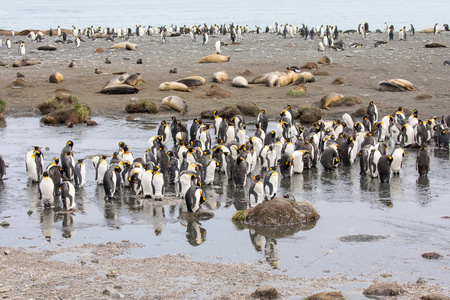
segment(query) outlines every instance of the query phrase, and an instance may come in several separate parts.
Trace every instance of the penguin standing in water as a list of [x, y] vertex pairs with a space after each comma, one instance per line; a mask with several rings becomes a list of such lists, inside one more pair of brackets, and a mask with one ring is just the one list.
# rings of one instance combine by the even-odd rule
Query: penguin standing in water
[[152, 179], [153, 175], [153, 171], [152, 169], [148, 169], [142, 174], [141, 179], [141, 181], [142, 191], [145, 198], [151, 198], [153, 195]]
[[74, 159], [72, 155], [72, 152], [66, 152], [62, 158], [61, 160], [62, 164], [63, 171], [65, 175], [68, 180], [73, 180], [74, 176]]
[[61, 181], [64, 177], [65, 178], [62, 167], [56, 164], [48, 167], [47, 170], [49, 176], [52, 180], [54, 184], [54, 194], [56, 195], [60, 195], [60, 191]]
[[265, 199], [270, 200], [274, 198], [275, 197], [278, 190], [278, 172], [276, 171], [276, 167], [271, 167], [267, 173], [264, 179], [264, 185]]
[[326, 171], [327, 170], [331, 170], [337, 167], [339, 163], [339, 157], [338, 153], [336, 149], [331, 147], [327, 147], [323, 152], [320, 158], [320, 162]]
[[246, 160], [242, 157], [241, 156], [237, 157], [236, 162], [234, 165], [232, 169], [232, 178], [235, 185], [235, 187], [241, 187], [245, 186], [247, 177], [248, 164]]
[[109, 199], [113, 198], [114, 194], [116, 190], [117, 175], [121, 170], [119, 166], [115, 166], [108, 169], [105, 173], [103, 178], [103, 182], [105, 193], [105, 200], [109, 200]]
[[74, 144], [73, 141], [69, 140], [70, 141], [67, 141], [66, 145], [62, 148], [60, 157], [62, 161], [65, 154], [68, 153], [73, 152], [73, 148]]
[[263, 202], [264, 200], [264, 185], [262, 181], [261, 182], [261, 177], [260, 175], [256, 175], [255, 177], [254, 175], [253, 181], [249, 189], [249, 207], [254, 207]]
[[2, 179], [5, 174], [6, 176], [6, 166], [2, 155], [0, 155], [0, 179]]
[[430, 168], [430, 159], [427, 150], [425, 146], [422, 146], [418, 154], [416, 161], [416, 169], [417, 169], [420, 176], [427, 176], [428, 173]]
[[188, 212], [195, 213], [200, 209], [202, 205], [206, 200], [205, 194], [202, 188], [200, 183], [197, 184], [199, 185], [192, 185], [187, 191], [185, 196], [185, 200]]
[[26, 166], [29, 176], [29, 177], [32, 181], [33, 182], [40, 182], [43, 172], [43, 155], [39, 147], [35, 146], [34, 150], [29, 151], [26, 156]]
[[402, 166], [402, 161], [405, 154], [404, 150], [402, 148], [398, 148], [394, 150], [391, 155], [393, 159], [391, 163], [391, 170], [394, 175], [396, 175], [400, 173], [400, 170]]
[[75, 189], [74, 185], [70, 182], [68, 181], [64, 181], [61, 186], [61, 198], [63, 205], [63, 210], [70, 210], [76, 207], [75, 198]]
[[[108, 168], [108, 164], [106, 160], [107, 157], [105, 156], [99, 156], [98, 158], [96, 157], [93, 158], [93, 163], [96, 170], [96, 173], [95, 180], [97, 180], [97, 184], [102, 185], [103, 183], [103, 181], [104, 175]], [[97, 163], [94, 162], [97, 161]]]
[[153, 199], [161, 201], [164, 195], [165, 187], [163, 174], [159, 171], [159, 167], [157, 166], [156, 165], [153, 171], [153, 175], [151, 181], [152, 188], [153, 192]]
[[80, 159], [78, 160], [77, 161], [74, 169], [74, 173], [75, 187], [77, 188], [82, 187], [86, 182], [86, 170], [84, 162], [84, 159]]
[[390, 181], [391, 169], [392, 160], [393, 160], [392, 156], [388, 155], [382, 155], [379, 159], [377, 164], [378, 172], [379, 177], [381, 182], [386, 183]]
[[53, 202], [54, 198], [54, 185], [53, 181], [49, 176], [48, 172], [46, 171], [45, 171], [42, 176], [43, 176], [41, 182], [40, 180], [39, 188], [40, 198], [43, 202], [45, 208], [50, 208]]

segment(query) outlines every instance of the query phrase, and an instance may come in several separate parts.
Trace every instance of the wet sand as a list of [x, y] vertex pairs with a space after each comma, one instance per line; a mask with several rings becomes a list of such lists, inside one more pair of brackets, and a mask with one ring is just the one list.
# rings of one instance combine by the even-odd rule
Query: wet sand
[[[317, 51], [318, 39], [308, 42], [298, 38], [286, 39], [272, 34], [244, 35], [243, 44], [226, 46], [221, 54], [232, 56], [230, 62], [218, 64], [195, 64], [202, 57], [214, 53], [214, 43], [218, 38], [229, 43], [229, 37], [211, 37], [209, 44], [205, 46], [199, 41], [192, 43], [187, 36], [167, 38], [167, 43], [161, 44], [158, 37], [131, 37], [130, 41], [139, 45], [136, 51], [108, 49], [114, 43], [99, 39], [95, 41], [87, 40], [77, 49], [74, 44], [57, 45], [52, 42], [57, 38], [46, 37], [43, 43], [53, 44], [59, 49], [54, 52], [36, 51], [39, 44], [23, 37], [14, 37], [12, 41], [27, 40], [27, 54], [23, 57], [38, 60], [42, 63], [35, 66], [14, 68], [9, 65], [22, 58], [17, 53], [17, 43], [9, 51], [3, 46], [0, 50], [0, 61], [8, 65], [0, 68], [0, 96], [7, 104], [6, 118], [21, 115], [41, 117], [36, 105], [54, 96], [56, 89], [66, 89], [92, 107], [92, 116], [126, 116], [125, 105], [131, 98], [152, 100], [159, 104], [165, 96], [178, 95], [186, 100], [189, 110], [185, 117], [197, 117], [201, 111], [221, 108], [227, 104], [253, 101], [274, 119], [286, 104], [297, 105], [310, 104], [317, 105], [322, 96], [330, 92], [337, 92], [347, 96], [360, 96], [364, 103], [351, 107], [344, 106], [322, 111], [324, 118], [338, 118], [345, 112], [353, 112], [373, 101], [377, 104], [381, 115], [390, 114], [399, 106], [418, 110], [420, 115], [426, 117], [448, 115], [450, 103], [449, 67], [443, 65], [444, 60], [450, 59], [449, 48], [425, 49], [424, 44], [434, 41], [450, 46], [450, 33], [444, 32], [438, 35], [419, 34], [404, 41], [397, 40], [379, 48], [372, 47], [376, 40], [387, 40], [387, 34], [369, 34], [365, 41], [358, 35], [342, 34], [341, 38], [348, 45], [354, 42], [362, 42], [364, 47], [337, 52], [329, 49], [323, 53]], [[1, 248], [1, 287], [10, 287], [10, 291], [2, 295], [15, 299], [28, 298], [102, 298], [104, 289], [124, 295], [127, 299], [148, 298], [200, 298], [245, 299], [259, 286], [274, 286], [284, 298], [298, 298], [327, 290], [343, 290], [348, 298], [362, 298], [362, 290], [374, 282], [389, 281], [378, 274], [324, 277], [315, 279], [292, 278], [270, 270], [265, 263], [228, 264], [196, 262], [183, 255], [170, 255], [140, 259], [121, 258], [117, 256], [139, 245], [124, 242], [95, 245], [87, 244], [74, 248], [62, 247], [52, 251], [34, 252], [30, 250]], [[307, 94], [299, 98], [292, 98], [285, 95], [293, 87], [271, 88], [258, 84], [250, 89], [233, 88], [230, 82], [221, 83], [221, 87], [231, 92], [231, 98], [217, 99], [197, 96], [210, 88], [212, 73], [222, 70], [226, 71], [230, 79], [243, 74], [248, 80], [271, 71], [283, 71], [289, 66], [301, 66], [308, 62], [315, 62], [324, 55], [332, 57], [333, 65], [319, 67], [319, 71], [328, 72], [328, 76], [316, 76], [316, 82], [306, 84]], [[141, 73], [144, 84], [140, 86], [141, 91], [134, 95], [106, 95], [97, 93], [115, 72]], [[180, 79], [192, 75], [204, 76], [207, 81], [206, 85], [194, 89], [192, 93], [159, 91], [158, 87], [162, 82]], [[395, 93], [378, 91], [376, 87], [380, 80], [402, 77], [412, 82], [420, 91]], [[403, 284], [409, 292], [397, 299], [417, 299], [421, 296], [435, 292], [448, 293], [444, 288], [430, 284]], [[27, 86], [12, 89], [9, 85], [16, 77], [17, 72], [23, 73]], [[58, 85], [47, 82], [49, 76], [54, 70], [64, 74], [64, 82]], [[161, 119], [178, 113], [172, 111], [162, 111], [157, 115], [147, 117]], [[118, 278], [106, 278], [109, 269], [117, 270]], [[337, 77], [343, 78], [345, 84], [337, 86], [330, 83]], [[430, 94], [432, 99], [416, 100], [418, 94]], [[170, 75], [169, 70], [177, 67], [179, 73]], [[104, 53], [94, 53], [96, 48], [104, 48]], [[102, 74], [94, 74], [95, 68], [101, 69]], [[142, 66], [135, 63], [140, 57], [143, 61]], [[112, 64], [105, 64], [106, 57], [111, 60]], [[73, 59], [74, 68], [67, 67]]]

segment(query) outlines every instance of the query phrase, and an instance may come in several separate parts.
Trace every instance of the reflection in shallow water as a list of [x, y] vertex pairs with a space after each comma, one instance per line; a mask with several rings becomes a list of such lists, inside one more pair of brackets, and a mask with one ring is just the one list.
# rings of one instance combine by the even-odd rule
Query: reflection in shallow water
[[[394, 268], [405, 274], [404, 278], [421, 276], [440, 277], [440, 272], [416, 257], [417, 252], [430, 249], [443, 252], [450, 242], [447, 234], [449, 226], [441, 217], [448, 206], [446, 199], [450, 177], [449, 152], [440, 150], [430, 150], [431, 170], [428, 177], [418, 177], [415, 167], [416, 150], [407, 150], [400, 176], [392, 176], [390, 184], [381, 184], [378, 179], [359, 175], [359, 162], [347, 168], [342, 166], [328, 172], [319, 166], [288, 178], [281, 178], [279, 195], [290, 194], [294, 199], [310, 201], [321, 215], [320, 220], [309, 227], [267, 228], [248, 227], [232, 224], [231, 218], [235, 211], [248, 208], [248, 187], [238, 190], [219, 173], [212, 185], [204, 187], [207, 199], [203, 209], [214, 210], [215, 217], [207, 221], [180, 221], [177, 216], [186, 209], [182, 199], [165, 205], [131, 196], [126, 188], [109, 201], [104, 201], [104, 188], [95, 184], [92, 164], [87, 163], [87, 184], [81, 189], [76, 189], [76, 212], [60, 214], [60, 200], [55, 201], [55, 209], [42, 210], [38, 195], [38, 185], [28, 182], [22, 156], [33, 143], [49, 148], [44, 151], [46, 162], [58, 155], [68, 139], [75, 140], [74, 158], [88, 157], [100, 153], [109, 153], [117, 148], [117, 140], [125, 140], [137, 156], [143, 155], [148, 139], [155, 134], [155, 122], [127, 122], [123, 120], [100, 118], [100, 126], [93, 128], [78, 126], [73, 128], [41, 127], [35, 118], [19, 118], [8, 121], [7, 127], [0, 129], [0, 138], [9, 142], [8, 147], [0, 146], [0, 152], [7, 161], [7, 179], [0, 181], [0, 217], [9, 216], [10, 229], [0, 228], [1, 246], [53, 248], [58, 244], [68, 246], [89, 242], [95, 243], [125, 239], [144, 244], [141, 254], [138, 249], [132, 251], [130, 256], [162, 255], [168, 253], [187, 253], [195, 259], [216, 261], [217, 256], [228, 262], [246, 262], [262, 259], [290, 273], [305, 276], [315, 276], [324, 269], [365, 273], [369, 264], [375, 269]], [[356, 233], [390, 236], [382, 242], [369, 243], [370, 249], [363, 245], [340, 245], [334, 237]], [[326, 251], [339, 254], [324, 257]], [[387, 259], [381, 253], [394, 253]], [[309, 265], [307, 275], [301, 271]], [[417, 274], [418, 265], [424, 274]], [[303, 260], [293, 259], [300, 254]], [[25, 213], [30, 210], [34, 213], [29, 216]], [[17, 240], [17, 236], [29, 238]], [[174, 188], [169, 185], [167, 191]], [[41, 243], [46, 240], [52, 243]]]

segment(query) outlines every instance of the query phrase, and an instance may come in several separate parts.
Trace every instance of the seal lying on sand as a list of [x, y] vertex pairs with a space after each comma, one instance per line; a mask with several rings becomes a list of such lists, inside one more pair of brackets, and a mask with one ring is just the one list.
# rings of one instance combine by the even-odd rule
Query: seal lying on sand
[[399, 92], [404, 91], [418, 91], [418, 89], [410, 82], [404, 79], [391, 79], [389, 80], [385, 80], [378, 83], [378, 89], [381, 91]]
[[320, 107], [323, 109], [330, 109], [329, 106], [332, 103], [339, 101], [343, 96], [343, 95], [333, 92], [322, 97], [322, 98], [320, 101]]
[[166, 104], [167, 105], [173, 109], [180, 112], [180, 115], [184, 115], [187, 111], [188, 109], [187, 104], [183, 98], [173, 95], [171, 96], [166, 97], [162, 100], [162, 104]]
[[232, 81], [232, 85], [235, 87], [240, 87], [249, 88], [252, 86], [249, 86], [248, 82], [244, 77], [240, 76], [235, 76]]
[[165, 82], [160, 85], [159, 88], [160, 91], [167, 91], [172, 90], [179, 91], [192, 92], [185, 84], [178, 82], [173, 81], [171, 82]]
[[217, 54], [212, 55], [206, 56], [197, 61], [197, 63], [216, 63], [227, 62], [230, 60], [230, 56], [225, 56]]

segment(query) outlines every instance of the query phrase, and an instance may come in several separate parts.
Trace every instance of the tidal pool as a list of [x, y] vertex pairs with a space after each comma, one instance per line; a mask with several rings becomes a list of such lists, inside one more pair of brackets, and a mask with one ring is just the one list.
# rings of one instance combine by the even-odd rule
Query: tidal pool
[[[420, 178], [415, 168], [417, 150], [407, 150], [400, 175], [392, 177], [391, 182], [386, 184], [359, 174], [359, 163], [332, 171], [325, 171], [321, 166], [281, 180], [279, 194], [290, 194], [296, 199], [310, 201], [321, 216], [315, 226], [287, 235], [280, 233], [281, 238], [267, 237], [233, 223], [230, 219], [236, 211], [247, 207], [248, 186], [243, 190], [237, 190], [221, 176], [217, 176], [214, 185], [205, 187], [208, 200], [203, 209], [212, 210], [216, 216], [206, 221], [185, 221], [177, 218], [184, 204], [180, 199], [170, 206], [147, 201], [143, 207], [136, 207], [134, 199], [126, 189], [111, 201], [104, 201], [104, 189], [94, 181], [95, 172], [89, 159], [85, 161], [87, 168], [87, 184], [76, 191], [77, 213], [61, 214], [55, 210], [44, 210], [39, 203], [38, 185], [30, 183], [25, 168], [25, 155], [32, 145], [42, 146], [46, 167], [60, 152], [68, 140], [74, 141], [74, 159], [100, 154], [111, 155], [118, 147], [118, 141], [126, 141], [135, 157], [143, 155], [149, 138], [155, 135], [160, 120], [145, 120], [128, 122], [121, 118], [94, 118], [100, 125], [95, 127], [77, 126], [72, 128], [43, 126], [37, 117], [7, 118], [6, 126], [0, 128], [0, 152], [8, 165], [6, 177], [0, 182], [0, 220], [9, 222], [11, 226], [0, 228], [0, 245], [42, 250], [88, 243], [127, 240], [144, 245], [123, 255], [129, 257], [146, 257], [167, 254], [185, 253], [196, 260], [226, 263], [259, 261], [291, 276], [317, 277], [340, 276], [357, 277], [369, 274], [380, 275], [386, 273], [392, 274], [392, 279], [401, 282], [415, 281], [420, 277], [426, 278], [431, 284], [450, 286], [448, 255], [450, 248], [450, 220], [444, 216], [450, 216], [449, 188], [450, 176], [449, 152], [428, 146], [431, 162], [429, 177]], [[422, 252], [437, 252], [445, 256], [440, 260], [427, 260], [421, 257]], [[173, 193], [172, 187], [168, 187], [168, 193]]]

